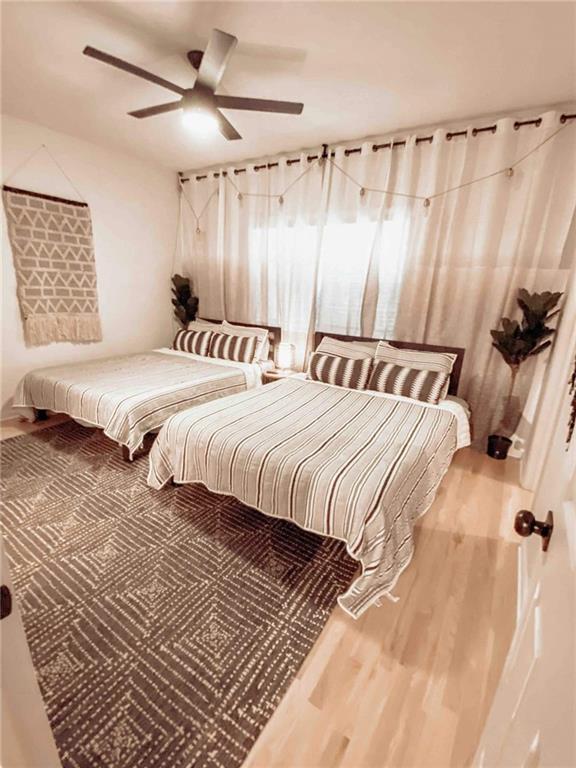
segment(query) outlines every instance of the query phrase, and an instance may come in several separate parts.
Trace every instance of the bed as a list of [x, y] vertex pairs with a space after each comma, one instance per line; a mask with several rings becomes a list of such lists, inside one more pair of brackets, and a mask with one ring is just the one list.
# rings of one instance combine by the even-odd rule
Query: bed
[[121, 445], [123, 458], [130, 461], [141, 446], [146, 433], [157, 431], [168, 417], [184, 409], [256, 388], [262, 384], [262, 375], [273, 363], [274, 350], [280, 339], [280, 329], [276, 327], [244, 324], [244, 327], [268, 329], [269, 361], [239, 362], [165, 348], [139, 353], [35, 370], [25, 375], [18, 385], [14, 397], [14, 407], [27, 419], [45, 418], [47, 410], [66, 414], [82, 424], [103, 429], [106, 435]]
[[[213, 402], [169, 418], [161, 430], [150, 454], [148, 485], [160, 490], [166, 483], [202, 483], [212, 491], [233, 496], [265, 514], [289, 520], [307, 530], [344, 541], [350, 555], [361, 563], [361, 572], [344, 595], [339, 596], [339, 605], [355, 618], [383, 596], [390, 596], [399, 576], [408, 565], [414, 552], [413, 529], [416, 519], [427, 511], [456, 450], [470, 444], [469, 414], [465, 403], [456, 397], [464, 350], [449, 348], [457, 356], [450, 380], [450, 396], [434, 406], [399, 396], [353, 389], [292, 376], [258, 390], [233, 396], [225, 404]], [[446, 347], [419, 345], [421, 349], [447, 351]]]

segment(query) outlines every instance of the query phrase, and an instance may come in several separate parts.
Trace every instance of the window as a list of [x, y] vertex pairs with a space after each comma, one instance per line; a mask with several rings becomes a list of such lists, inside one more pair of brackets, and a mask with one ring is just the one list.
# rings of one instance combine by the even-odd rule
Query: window
[[[307, 330], [314, 293], [316, 252], [319, 247], [316, 319], [316, 329], [360, 335], [363, 303], [378, 302], [375, 311], [375, 331], [381, 335], [391, 332], [395, 320], [403, 269], [403, 220], [344, 222], [330, 219], [321, 231], [319, 227], [305, 223], [270, 228], [256, 227], [250, 229], [248, 253], [252, 296], [259, 306], [254, 308], [256, 314], [268, 317], [270, 323], [283, 322], [300, 331]], [[263, 303], [267, 304], [266, 312], [258, 312]]]

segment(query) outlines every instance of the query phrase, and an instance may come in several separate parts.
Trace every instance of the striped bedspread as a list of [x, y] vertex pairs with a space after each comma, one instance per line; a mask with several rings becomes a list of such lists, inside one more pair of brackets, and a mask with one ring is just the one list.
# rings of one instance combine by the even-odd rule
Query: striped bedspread
[[428, 509], [459, 442], [456, 412], [395, 397], [291, 378], [228, 399], [226, 403], [214, 402], [170, 418], [160, 432], [150, 452], [149, 484], [158, 490], [172, 477], [176, 483], [202, 482], [213, 491], [233, 495], [246, 504], [269, 515], [289, 519], [305, 529], [345, 541], [350, 555], [362, 564], [362, 573], [339, 600], [340, 605], [355, 618], [381, 596], [389, 594], [402, 570], [409, 564], [413, 551], [413, 527], [416, 519]]
[[32, 407], [68, 414], [75, 419], [103, 429], [107, 436], [125, 446], [133, 453], [141, 444], [145, 434], [161, 426], [168, 417], [182, 410], [215, 399], [247, 390], [247, 376], [240, 365], [221, 365], [214, 361], [203, 360], [195, 357], [153, 351], [36, 370], [29, 373], [19, 382], [14, 398], [14, 407], [28, 409]]

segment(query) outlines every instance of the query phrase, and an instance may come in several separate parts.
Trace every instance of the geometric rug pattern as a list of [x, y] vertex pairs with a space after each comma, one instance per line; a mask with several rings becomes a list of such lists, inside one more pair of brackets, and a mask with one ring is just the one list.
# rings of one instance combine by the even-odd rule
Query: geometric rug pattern
[[196, 484], [154, 491], [146, 486], [147, 457], [128, 464], [122, 460], [118, 446], [99, 431], [68, 422], [1, 443], [2, 523], [12, 577], [37, 675], [63, 766], [67, 768], [207, 768], [240, 766], [306, 657], [334, 607], [337, 595], [346, 589], [358, 567], [340, 542], [321, 538], [285, 521], [269, 518], [229, 497], [219, 496]]

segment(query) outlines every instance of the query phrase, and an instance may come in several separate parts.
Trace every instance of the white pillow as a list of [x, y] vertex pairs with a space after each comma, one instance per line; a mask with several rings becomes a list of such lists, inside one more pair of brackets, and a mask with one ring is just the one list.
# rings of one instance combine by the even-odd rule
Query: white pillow
[[239, 336], [256, 336], [259, 340], [256, 350], [254, 360], [257, 361], [267, 361], [269, 356], [269, 331], [264, 328], [240, 326], [241, 325], [234, 325], [224, 320], [219, 331], [232, 335]]
[[425, 351], [406, 348], [397, 348], [385, 341], [379, 341], [376, 351], [375, 359], [418, 370], [440, 371], [450, 373], [457, 358], [457, 354], [444, 352]]
[[210, 321], [204, 320], [200, 318], [196, 318], [196, 320], [190, 322], [187, 327], [187, 330], [191, 330], [202, 331], [210, 330], [218, 332], [222, 332], [222, 323], [214, 323]]
[[324, 336], [315, 351], [322, 354], [344, 358], [357, 359], [374, 358], [379, 341], [345, 341], [336, 339], [328, 336]]

